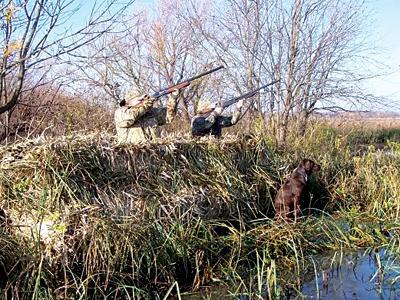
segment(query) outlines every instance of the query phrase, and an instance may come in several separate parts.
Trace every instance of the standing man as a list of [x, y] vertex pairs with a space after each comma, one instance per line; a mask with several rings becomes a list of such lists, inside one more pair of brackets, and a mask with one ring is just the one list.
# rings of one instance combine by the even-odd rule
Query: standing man
[[117, 138], [119, 143], [128, 144], [133, 143], [135, 144], [148, 141], [160, 136], [160, 126], [170, 123], [176, 115], [179, 95], [179, 90], [176, 89], [169, 95], [166, 107], [159, 107], [155, 105], [156, 99], [146, 94], [141, 95], [136, 92], [128, 92], [124, 100], [119, 103], [119, 105], [114, 114], [117, 133]]
[[217, 138], [221, 137], [222, 132], [222, 128], [227, 127], [233, 126], [240, 120], [241, 116], [241, 110], [243, 106], [243, 100], [238, 100], [235, 111], [230, 116], [226, 116], [222, 115], [224, 107], [207, 104], [201, 105], [196, 114], [192, 119], [191, 124], [192, 136], [197, 137], [208, 136], [210, 135]]

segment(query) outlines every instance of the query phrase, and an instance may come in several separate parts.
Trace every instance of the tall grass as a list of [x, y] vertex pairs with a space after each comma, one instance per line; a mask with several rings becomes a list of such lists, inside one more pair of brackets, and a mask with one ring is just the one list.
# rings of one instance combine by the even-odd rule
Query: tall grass
[[[215, 283], [234, 286], [233, 293], [245, 293], [253, 297], [277, 298], [286, 293], [286, 287], [296, 290], [300, 287], [299, 277], [308, 256], [330, 249], [381, 246], [399, 241], [398, 226], [400, 207], [399, 179], [400, 144], [393, 141], [386, 144], [387, 154], [370, 147], [361, 155], [355, 155], [357, 146], [351, 137], [330, 127], [320, 125], [312, 128], [303, 139], [292, 136], [287, 149], [277, 150], [267, 135], [260, 134], [240, 139], [217, 142], [167, 141], [141, 146], [118, 146], [108, 137], [75, 137], [66, 139], [15, 145], [1, 148], [0, 180], [1, 206], [11, 217], [13, 224], [0, 230], [0, 271], [9, 276], [1, 281], [2, 298], [31, 299], [69, 298], [88, 299], [109, 297], [127, 299], [160, 298], [178, 292], [195, 290], [204, 285]], [[318, 177], [312, 177], [304, 218], [294, 224], [273, 220], [272, 200], [283, 176], [292, 170], [303, 157], [311, 157], [323, 166]]]

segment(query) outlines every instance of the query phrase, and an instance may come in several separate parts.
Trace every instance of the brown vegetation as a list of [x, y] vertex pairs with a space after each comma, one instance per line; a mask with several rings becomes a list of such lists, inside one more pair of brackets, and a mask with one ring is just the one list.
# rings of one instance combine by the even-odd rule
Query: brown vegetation
[[29, 94], [25, 94], [21, 101], [22, 104], [19, 105], [8, 115], [11, 116], [8, 126], [0, 126], [1, 135], [0, 140], [9, 142], [17, 140], [21, 138], [34, 138], [40, 136], [63, 136], [77, 131], [84, 132], [100, 132], [98, 131], [110, 132], [114, 127], [112, 115], [112, 111], [103, 106], [98, 105], [78, 98], [64, 95], [60, 91], [45, 86], [32, 90]]

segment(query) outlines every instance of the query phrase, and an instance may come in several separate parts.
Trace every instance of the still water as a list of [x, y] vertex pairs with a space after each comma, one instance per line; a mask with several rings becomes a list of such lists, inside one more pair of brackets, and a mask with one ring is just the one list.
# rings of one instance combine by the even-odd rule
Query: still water
[[333, 255], [317, 257], [315, 261], [318, 271], [313, 279], [305, 282], [302, 286], [301, 292], [306, 299], [400, 299], [400, 263], [397, 257], [393, 255], [388, 250], [372, 251], [368, 251], [348, 253], [349, 254], [335, 253]]
[[[308, 265], [301, 279], [302, 284], [299, 290], [294, 289], [290, 290], [281, 289], [281, 295], [278, 299], [322, 299], [327, 300], [346, 299], [350, 300], [379, 299], [400, 299], [400, 258], [388, 250], [364, 250], [366, 251], [348, 252], [333, 252], [322, 255], [315, 256], [308, 258]], [[181, 299], [236, 299], [240, 300], [257, 299], [275, 299], [265, 291], [260, 295], [253, 293], [247, 293], [232, 295], [232, 289], [226, 288], [214, 288], [194, 294], [183, 295]]]

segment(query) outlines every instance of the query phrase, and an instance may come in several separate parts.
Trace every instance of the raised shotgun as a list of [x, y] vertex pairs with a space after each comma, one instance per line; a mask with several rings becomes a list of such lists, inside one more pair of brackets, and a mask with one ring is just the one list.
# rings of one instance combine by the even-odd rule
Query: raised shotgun
[[[164, 88], [157, 92], [151, 95], [151, 97], [156, 99], [165, 95], [167, 95], [173, 92], [174, 90], [178, 89], [178, 90], [186, 87], [190, 85], [192, 81], [193, 81], [207, 75], [217, 71], [224, 68], [224, 66], [218, 66], [218, 67], [202, 73], [191, 78], [182, 81], [166, 88]], [[130, 106], [130, 105], [129, 101], [122, 100], [125, 101], [123, 105]]]
[[242, 99], [246, 99], [251, 97], [255, 95], [258, 91], [276, 83], [280, 81], [280, 79], [279, 79], [272, 82], [258, 88], [254, 90], [247, 93], [243, 94], [239, 96], [226, 101], [221, 102], [218, 106], [225, 108], [237, 102]]

